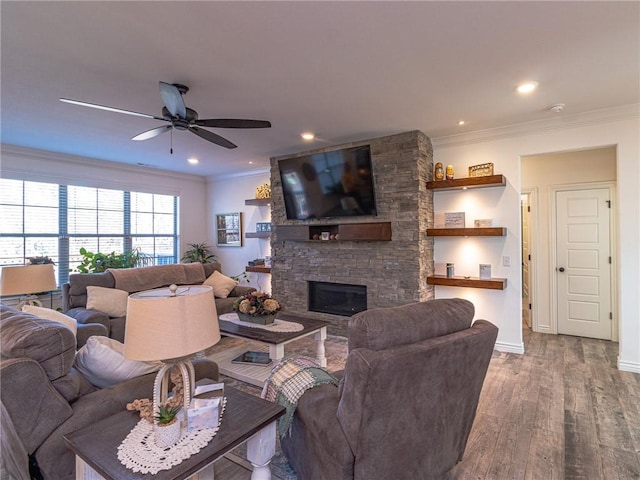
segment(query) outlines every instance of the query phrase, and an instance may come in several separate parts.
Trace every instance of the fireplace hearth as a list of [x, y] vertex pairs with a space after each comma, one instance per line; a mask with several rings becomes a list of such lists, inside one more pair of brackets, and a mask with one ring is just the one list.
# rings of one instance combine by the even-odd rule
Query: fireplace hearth
[[351, 316], [359, 312], [367, 309], [367, 287], [363, 285], [343, 284], [339, 283], [308, 281], [308, 307], [309, 311], [345, 316]]

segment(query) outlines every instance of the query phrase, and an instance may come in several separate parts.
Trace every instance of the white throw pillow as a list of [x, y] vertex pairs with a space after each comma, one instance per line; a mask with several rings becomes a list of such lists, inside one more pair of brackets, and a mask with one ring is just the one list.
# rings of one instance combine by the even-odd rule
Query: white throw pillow
[[83, 374], [91, 383], [100, 388], [104, 388], [124, 381], [128, 379], [158, 371], [163, 365], [159, 362], [144, 362], [131, 360], [124, 358], [124, 344], [108, 337], [100, 336], [92, 336], [87, 341], [85, 345], [77, 351], [74, 364], [75, 368]]
[[55, 310], [48, 308], [29, 305], [23, 305], [22, 311], [36, 316], [63, 324], [71, 330], [74, 334], [74, 337], [77, 333], [77, 321], [73, 318]]
[[103, 312], [107, 314], [111, 317], [122, 317], [126, 316], [127, 304], [129, 294], [125, 291], [116, 289], [96, 286], [87, 286], [87, 300], [86, 309], [95, 310]]
[[214, 296], [220, 298], [227, 298], [230, 292], [234, 289], [238, 282], [229, 277], [222, 274], [216, 270], [205, 281], [202, 285], [207, 285], [213, 287]]

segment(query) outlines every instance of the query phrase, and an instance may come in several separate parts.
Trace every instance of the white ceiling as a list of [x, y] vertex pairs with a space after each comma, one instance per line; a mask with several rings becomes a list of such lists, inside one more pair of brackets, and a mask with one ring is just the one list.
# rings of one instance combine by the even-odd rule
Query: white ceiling
[[[268, 166], [269, 157], [417, 129], [433, 138], [640, 102], [640, 2], [627, 2], [481, 2], [201, 2], [35, 2], [1, 1], [1, 143], [202, 175], [213, 175]], [[273, 128], [260, 130], [211, 129], [240, 146], [229, 151], [182, 130], [173, 133], [173, 155], [169, 154], [171, 135], [167, 134], [142, 142], [130, 141], [131, 137], [163, 122], [66, 104], [57, 99], [65, 97], [161, 116], [158, 80], [190, 86], [185, 102], [203, 118], [250, 118], [271, 120]], [[514, 86], [525, 79], [540, 82], [539, 90], [526, 98], [515, 93]], [[309, 145], [298, 136], [304, 130], [314, 131], [320, 139]], [[562, 114], [550, 113], [546, 107], [559, 102], [567, 104]], [[186, 158], [194, 156], [201, 160], [198, 166], [187, 165]]]

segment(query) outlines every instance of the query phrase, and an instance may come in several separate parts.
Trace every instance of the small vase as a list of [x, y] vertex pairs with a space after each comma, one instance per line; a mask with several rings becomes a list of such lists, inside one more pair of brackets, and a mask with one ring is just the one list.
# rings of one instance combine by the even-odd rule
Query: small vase
[[177, 443], [181, 437], [181, 423], [177, 418], [172, 424], [164, 425], [154, 424], [154, 440], [157, 447], [164, 448], [169, 447]]
[[273, 323], [276, 317], [277, 313], [270, 314], [266, 315], [253, 315], [245, 314], [237, 311], [238, 318], [242, 321], [263, 325], [268, 325]]

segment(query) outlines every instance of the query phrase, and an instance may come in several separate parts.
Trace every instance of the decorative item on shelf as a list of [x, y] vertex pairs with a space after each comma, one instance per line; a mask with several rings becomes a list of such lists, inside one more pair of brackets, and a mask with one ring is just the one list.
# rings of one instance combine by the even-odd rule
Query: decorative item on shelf
[[258, 199], [270, 198], [271, 196], [271, 190], [270, 185], [269, 183], [265, 183], [261, 185], [259, 185], [256, 189], [255, 198]]
[[233, 309], [237, 314], [240, 320], [263, 325], [270, 324], [274, 321], [278, 311], [282, 308], [279, 302], [266, 293], [258, 291], [254, 291], [244, 295], [236, 300], [233, 305]]
[[446, 212], [444, 215], [444, 220], [445, 228], [465, 228], [465, 212]]
[[264, 262], [265, 267], [271, 268], [272, 266], [272, 257], [270, 256], [265, 256], [265, 264]]
[[479, 278], [484, 279], [490, 279], [491, 277], [491, 265], [489, 264], [479, 264]]
[[478, 219], [474, 220], [474, 227], [479, 228], [493, 227], [493, 219]]
[[474, 165], [468, 167], [469, 177], [475, 177], [490, 176], [494, 174], [494, 163], [485, 163], [483, 164]]
[[54, 267], [52, 263], [43, 264], [10, 266], [3, 266], [0, 275], [0, 296], [21, 295], [17, 308], [19, 310], [25, 305], [30, 305], [42, 307], [42, 303], [36, 294], [47, 293], [57, 289]]
[[330, 232], [321, 232], [321, 240], [327, 241], [325, 240], [330, 240]]
[[256, 231], [259, 232], [271, 232], [271, 223], [269, 222], [257, 222], [256, 225]]
[[264, 266], [265, 264], [265, 259], [263, 258], [258, 258], [250, 261], [248, 261], [248, 265], [251, 266]]
[[181, 425], [177, 415], [182, 410], [182, 406], [174, 406], [166, 404], [167, 405], [160, 405], [154, 417], [155, 421], [154, 426], [154, 441], [157, 446], [161, 448], [169, 447], [177, 443], [181, 437]]
[[454, 264], [455, 263], [447, 263], [446, 266], [446, 274], [447, 278], [453, 278], [455, 273]]
[[[153, 412], [154, 418], [159, 412], [161, 407], [169, 402], [174, 406], [189, 406], [194, 393], [194, 368], [189, 359], [215, 344], [221, 339], [212, 287], [204, 285], [192, 285], [182, 286], [172, 285], [168, 287], [134, 293], [128, 297], [125, 333], [124, 357], [128, 359], [142, 361], [159, 361], [163, 363], [155, 379], [153, 394]], [[182, 383], [182, 392], [169, 398], [168, 393], [169, 377], [174, 369], [176, 378], [172, 379], [174, 384]], [[186, 415], [181, 414], [182, 418], [179, 423], [183, 423], [186, 431]]]
[[445, 176], [443, 164], [441, 162], [437, 162], [435, 165], [434, 170], [434, 180], [436, 181], [440, 181], [444, 180]]
[[453, 180], [454, 178], [454, 169], [453, 165], [447, 165], [446, 168], [446, 175], [445, 173], [446, 180]]

